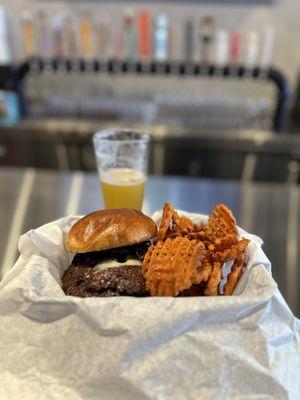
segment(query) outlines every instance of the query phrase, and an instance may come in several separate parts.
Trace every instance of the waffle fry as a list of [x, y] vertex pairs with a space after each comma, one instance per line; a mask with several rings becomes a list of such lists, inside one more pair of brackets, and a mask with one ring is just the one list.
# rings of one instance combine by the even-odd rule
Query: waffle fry
[[210, 216], [206, 229], [207, 229], [207, 236], [213, 239], [220, 238], [229, 235], [234, 235], [237, 239], [238, 233], [236, 223], [236, 221], [232, 213], [227, 206], [222, 204], [218, 204], [214, 209]]
[[189, 233], [194, 231], [195, 227], [191, 220], [189, 218], [185, 217], [176, 217], [174, 220], [174, 226], [172, 230], [172, 231], [176, 231], [183, 235], [185, 235]]
[[246, 265], [246, 252], [244, 252], [240, 257], [236, 258], [236, 259], [232, 267], [230, 272], [227, 277], [227, 282], [224, 286], [224, 295], [232, 295], [240, 279], [244, 269]]
[[152, 296], [176, 296], [181, 292], [189, 288], [194, 284], [200, 284], [202, 275], [201, 270], [201, 263], [204, 253], [204, 246], [201, 242], [191, 241], [188, 238], [178, 237], [174, 239], [169, 238], [164, 242], [160, 241], [149, 249], [144, 259], [142, 271], [146, 282], [146, 287]]
[[222, 264], [218, 262], [214, 262], [212, 269], [211, 274], [207, 283], [204, 288], [204, 295], [207, 296], [217, 296], [219, 293], [219, 287], [222, 277]]
[[213, 265], [206, 259], [206, 256], [205, 256], [202, 263], [200, 269], [199, 267], [199, 272], [198, 272], [201, 279], [200, 282], [202, 283], [206, 283], [209, 279], [212, 272]]
[[220, 238], [216, 238], [213, 243], [208, 244], [208, 250], [213, 253], [216, 252], [223, 252], [227, 249], [230, 248], [237, 243], [237, 240], [235, 235], [230, 234]]
[[172, 221], [174, 218], [174, 216], [179, 218], [174, 209], [169, 203], [165, 203], [163, 211], [161, 223], [158, 232], [157, 237], [157, 241], [163, 241], [166, 237], [171, 225]]
[[249, 243], [249, 239], [241, 239], [241, 240], [231, 247], [226, 249], [222, 252], [217, 252], [213, 254], [213, 259], [217, 261], [219, 261], [223, 263], [234, 260], [242, 255], [245, 251]]
[[168, 203], [165, 203], [161, 222], [158, 233], [157, 237], [157, 241], [162, 241], [169, 237], [174, 238], [178, 236], [184, 236], [190, 233], [195, 231], [196, 227], [189, 218], [185, 217], [179, 217], [175, 210], [174, 210], [173, 206]]
[[[222, 275], [222, 266], [229, 261], [234, 261], [231, 271], [228, 275], [227, 282], [224, 287], [224, 295], [232, 294], [244, 270], [247, 250], [249, 240], [243, 238], [239, 239], [236, 221], [228, 207], [222, 204], [217, 205], [212, 212], [206, 224], [195, 225], [189, 218], [179, 216], [171, 204], [165, 202], [162, 219], [157, 238], [157, 244], [149, 249], [144, 261], [143, 269], [148, 289], [152, 295], [175, 295], [183, 293], [194, 295], [202, 293], [207, 296], [212, 296], [220, 294], [219, 288]], [[201, 263], [196, 267], [196, 260], [201, 248]]]

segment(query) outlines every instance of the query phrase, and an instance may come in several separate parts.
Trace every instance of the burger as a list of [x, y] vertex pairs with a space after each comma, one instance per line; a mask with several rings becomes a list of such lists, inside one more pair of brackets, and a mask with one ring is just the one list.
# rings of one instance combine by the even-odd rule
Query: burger
[[139, 297], [148, 295], [142, 273], [142, 260], [152, 241], [157, 235], [157, 227], [153, 220], [139, 211], [132, 209], [113, 209], [93, 212], [75, 223], [66, 236], [65, 247], [68, 252], [75, 254], [70, 265], [65, 272], [62, 278], [63, 289], [66, 295], [85, 297], [96, 296], [100, 297], [115, 296], [135, 296]]

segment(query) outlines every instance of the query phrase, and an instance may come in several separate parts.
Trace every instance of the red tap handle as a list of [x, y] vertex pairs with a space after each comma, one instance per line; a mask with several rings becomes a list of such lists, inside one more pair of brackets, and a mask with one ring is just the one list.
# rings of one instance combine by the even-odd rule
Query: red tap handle
[[141, 11], [138, 16], [138, 48], [139, 56], [143, 59], [149, 59], [151, 55], [151, 17], [149, 12], [147, 11]]
[[241, 36], [240, 32], [233, 32], [231, 36], [230, 45], [230, 58], [231, 64], [236, 65], [238, 64], [240, 60], [241, 48]]

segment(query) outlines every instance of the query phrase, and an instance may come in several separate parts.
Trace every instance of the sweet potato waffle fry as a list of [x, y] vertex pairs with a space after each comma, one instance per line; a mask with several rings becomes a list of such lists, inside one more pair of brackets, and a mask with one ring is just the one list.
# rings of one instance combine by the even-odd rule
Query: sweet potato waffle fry
[[227, 277], [227, 282], [224, 286], [224, 295], [229, 295], [233, 293], [247, 263], [247, 248], [250, 240], [243, 238], [239, 238], [236, 220], [228, 207], [222, 204], [217, 205], [212, 212], [206, 224], [196, 225], [189, 218], [178, 215], [170, 203], [165, 204], [156, 244], [152, 245], [144, 259], [143, 270], [147, 288], [153, 296], [171, 296], [192, 294], [211, 296], [220, 295], [220, 284], [222, 277], [222, 268], [228, 261], [234, 261], [231, 270]]
[[237, 239], [238, 233], [236, 223], [236, 221], [232, 213], [229, 208], [222, 204], [218, 204], [214, 209], [209, 218], [208, 223], [205, 228], [207, 237], [212, 239], [221, 238], [228, 235], [234, 235]]
[[176, 216], [179, 218], [174, 209], [169, 203], [165, 203], [161, 222], [157, 236], [157, 242], [162, 241], [166, 239], [167, 234], [171, 227], [174, 217]]
[[208, 281], [204, 288], [204, 295], [209, 296], [217, 296], [219, 293], [219, 286], [222, 276], [222, 264], [218, 262], [215, 262], [212, 267], [210, 276]]
[[232, 295], [239, 280], [242, 274], [244, 269], [246, 266], [246, 251], [244, 251], [244, 253], [237, 258], [236, 259], [233, 264], [230, 272], [227, 277], [227, 282], [224, 287], [224, 295]]
[[226, 249], [221, 252], [211, 252], [211, 258], [216, 261], [219, 261], [223, 263], [234, 260], [240, 256], [244, 253], [248, 245], [249, 241], [248, 239], [241, 239], [241, 240], [237, 242], [230, 247]]
[[229, 234], [225, 236], [224, 236], [221, 238], [217, 238], [212, 242], [210, 244], [208, 240], [208, 251], [212, 253], [223, 252], [227, 249], [230, 248], [237, 243], [237, 240], [236, 235]]
[[197, 228], [188, 217], [179, 217], [171, 204], [165, 202], [162, 218], [157, 237], [157, 241], [162, 241], [169, 237], [174, 238], [178, 236], [184, 236], [194, 232]]
[[160, 241], [149, 249], [143, 261], [143, 274], [146, 280], [146, 287], [152, 296], [175, 296], [184, 290], [189, 288], [194, 284], [199, 284], [201, 281], [201, 262], [204, 251], [204, 246], [201, 242], [191, 241], [188, 238], [178, 237], [174, 239], [168, 238], [165, 242]]

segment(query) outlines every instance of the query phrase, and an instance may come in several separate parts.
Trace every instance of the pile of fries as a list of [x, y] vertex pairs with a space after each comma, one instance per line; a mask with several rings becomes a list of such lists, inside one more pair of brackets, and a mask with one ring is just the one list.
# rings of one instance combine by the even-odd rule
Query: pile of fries
[[[249, 240], [239, 237], [235, 218], [229, 208], [222, 204], [217, 205], [212, 212], [206, 224], [195, 225], [189, 218], [179, 216], [170, 203], [165, 203], [162, 218], [156, 241], [148, 250], [144, 258], [142, 271], [145, 279], [147, 289], [152, 296], [201, 296], [232, 295], [239, 280], [247, 264], [247, 249]], [[233, 262], [231, 270], [227, 276], [227, 280], [221, 292], [222, 268], [229, 260]]]

